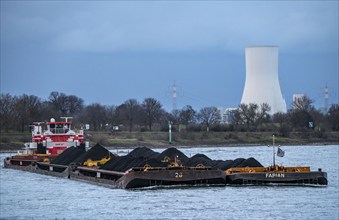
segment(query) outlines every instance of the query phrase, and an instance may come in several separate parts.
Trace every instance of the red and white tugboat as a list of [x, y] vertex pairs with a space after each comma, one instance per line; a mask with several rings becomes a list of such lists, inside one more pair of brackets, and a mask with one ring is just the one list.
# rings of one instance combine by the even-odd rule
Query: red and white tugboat
[[57, 121], [53, 118], [48, 122], [35, 122], [32, 126], [32, 142], [25, 144], [25, 149], [22, 153], [28, 154], [33, 153], [42, 154], [46, 154], [54, 156], [61, 154], [65, 150], [70, 147], [85, 147], [84, 130], [80, 130], [76, 133], [72, 128], [72, 122], [69, 120], [73, 117], [61, 117], [62, 121]]
[[60, 154], [65, 150], [70, 147], [85, 147], [84, 133], [83, 129], [76, 132], [72, 129], [72, 122], [69, 120], [73, 117], [61, 117], [62, 121], [57, 122], [54, 118], [51, 118], [49, 122], [35, 122], [32, 126], [32, 142], [28, 143], [25, 143], [25, 150], [21, 153], [30, 154], [47, 154], [52, 156], [56, 156]]
[[68, 148], [73, 147], [86, 148], [88, 144], [84, 139], [84, 130], [80, 130], [76, 133], [72, 128], [72, 122], [70, 121], [71, 117], [60, 117], [64, 121], [56, 122], [54, 118], [51, 118], [49, 122], [37, 122], [32, 125], [32, 142], [28, 143], [25, 143], [25, 149], [18, 151], [18, 155], [13, 156], [5, 158], [4, 163], [4, 167], [24, 170], [35, 169], [29, 165], [34, 165], [39, 162], [49, 162], [52, 160]]

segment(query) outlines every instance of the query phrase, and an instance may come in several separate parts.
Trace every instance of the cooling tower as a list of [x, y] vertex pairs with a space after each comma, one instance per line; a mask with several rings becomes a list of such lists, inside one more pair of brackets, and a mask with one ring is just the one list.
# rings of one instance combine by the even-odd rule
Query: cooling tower
[[278, 47], [274, 46], [256, 46], [254, 47], [247, 47], [245, 52], [246, 58], [246, 79], [242, 98], [241, 103], [249, 104], [250, 103], [255, 103], [259, 105], [263, 103], [269, 104], [271, 108], [270, 115], [279, 112], [286, 112], [286, 103], [282, 95], [279, 81], [278, 72]]

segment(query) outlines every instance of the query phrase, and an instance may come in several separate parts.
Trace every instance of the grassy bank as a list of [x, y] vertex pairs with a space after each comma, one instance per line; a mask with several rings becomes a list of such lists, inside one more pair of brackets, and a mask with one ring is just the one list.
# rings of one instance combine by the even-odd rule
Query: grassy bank
[[[172, 144], [168, 143], [168, 132], [100, 132], [86, 131], [86, 139], [92, 144], [99, 143], [107, 147], [119, 147], [117, 148], [144, 146], [153, 147], [184, 146], [225, 146], [248, 145], [272, 145], [272, 132], [172, 132]], [[319, 144], [338, 144], [339, 134], [332, 132], [323, 132], [319, 133], [315, 132], [293, 132], [295, 133], [290, 133], [288, 137], [284, 137], [277, 135], [275, 139], [277, 145], [296, 145]], [[31, 140], [31, 133], [2, 133], [1, 136], [0, 151], [16, 150], [22, 148], [24, 143]]]
[[[155, 147], [178, 146], [223, 146], [246, 145], [272, 145], [272, 132], [176, 132], [172, 133], [172, 144], [169, 146], [168, 139], [168, 133], [164, 132], [123, 132], [111, 133], [94, 132], [90, 133], [90, 141], [108, 146], [120, 147], [147, 146]], [[321, 144], [338, 143], [339, 135], [333, 132], [322, 133], [321, 135], [311, 132], [307, 133], [303, 132], [304, 133], [292, 133], [287, 137], [276, 136], [275, 138], [277, 145], [298, 145], [313, 144], [317, 143]]]

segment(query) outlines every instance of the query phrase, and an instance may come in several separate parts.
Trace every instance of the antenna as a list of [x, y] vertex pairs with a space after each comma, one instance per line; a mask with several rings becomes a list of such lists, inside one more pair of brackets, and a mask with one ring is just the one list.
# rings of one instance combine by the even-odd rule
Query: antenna
[[275, 135], [272, 136], [273, 140], [273, 165], [275, 168]]
[[172, 95], [173, 99], [173, 111], [177, 109], [177, 90], [176, 83], [174, 80], [174, 83], [172, 87], [172, 94], [173, 96]]
[[328, 111], [328, 107], [329, 95], [329, 90], [327, 84], [327, 82], [324, 89], [324, 103], [325, 111], [327, 112]]

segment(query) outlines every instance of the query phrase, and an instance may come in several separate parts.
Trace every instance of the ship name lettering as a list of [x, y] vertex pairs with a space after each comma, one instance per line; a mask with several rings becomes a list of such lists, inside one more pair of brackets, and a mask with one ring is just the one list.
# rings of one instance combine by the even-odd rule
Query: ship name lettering
[[266, 178], [285, 178], [285, 174], [283, 173], [266, 173]]

